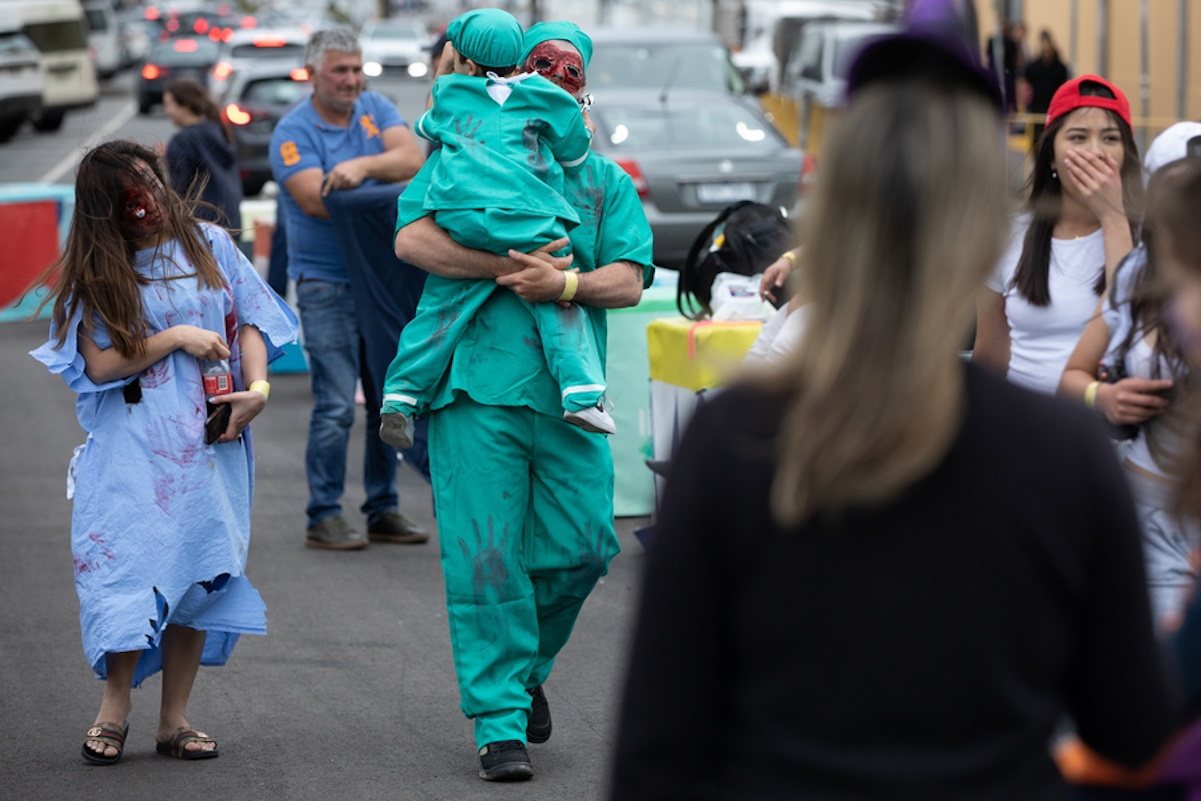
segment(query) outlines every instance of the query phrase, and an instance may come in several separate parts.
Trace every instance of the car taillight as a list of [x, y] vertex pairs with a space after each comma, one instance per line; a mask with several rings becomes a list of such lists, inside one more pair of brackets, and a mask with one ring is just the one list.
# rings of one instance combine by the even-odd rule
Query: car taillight
[[231, 64], [227, 62], [221, 62], [216, 64], [213, 70], [213, 78], [218, 81], [223, 81], [229, 77], [233, 70], [233, 68]]
[[257, 27], [257, 18], [250, 15], [241, 17], [240, 26], [244, 29], [253, 29]]
[[635, 161], [627, 159], [615, 159], [616, 163], [630, 176], [639, 197], [644, 198], [649, 197], [649, 187], [643, 174]]
[[141, 76], [146, 80], [156, 80], [162, 73], [158, 66], [148, 63], [142, 67]]
[[205, 18], [198, 18], [195, 22], [193, 26], [195, 33], [199, 35], [204, 35], [209, 31], [210, 23]]
[[233, 125], [247, 125], [252, 119], [251, 113], [241, 108], [235, 103], [229, 103], [225, 109], [225, 116]]
[[810, 153], [806, 153], [803, 157], [801, 173], [799, 179], [798, 190], [804, 192], [812, 183], [816, 175], [817, 167], [817, 160], [815, 156]]
[[295, 68], [289, 73], [292, 80], [300, 82], [308, 81], [310, 76], [306, 68], [303, 67]]

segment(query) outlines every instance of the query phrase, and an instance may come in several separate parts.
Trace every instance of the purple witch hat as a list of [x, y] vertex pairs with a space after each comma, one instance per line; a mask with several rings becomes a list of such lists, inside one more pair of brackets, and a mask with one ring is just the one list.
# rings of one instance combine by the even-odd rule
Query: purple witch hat
[[848, 77], [847, 92], [848, 99], [865, 86], [878, 80], [896, 80], [924, 76], [934, 82], [961, 85], [976, 89], [995, 105], [1000, 114], [1004, 109], [1001, 91], [994, 75], [983, 66], [974, 33], [974, 15], [971, 0], [912, 0], [907, 10], [902, 32], [876, 38], [861, 51], [852, 66]]

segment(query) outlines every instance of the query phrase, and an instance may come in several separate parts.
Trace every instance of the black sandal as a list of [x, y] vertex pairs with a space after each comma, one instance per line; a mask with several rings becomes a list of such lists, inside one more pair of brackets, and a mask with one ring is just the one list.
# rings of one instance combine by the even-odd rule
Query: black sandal
[[[112, 765], [117, 763], [123, 755], [123, 750], [129, 728], [128, 721], [120, 725], [104, 722], [96, 724], [87, 731], [85, 741], [81, 747], [82, 755], [84, 759], [93, 764], [104, 765]], [[109, 757], [88, 747], [88, 741], [100, 741], [107, 747], [115, 748], [117, 752], [114, 756]]]
[[[182, 727], [175, 731], [169, 741], [156, 743], [156, 751], [160, 754], [186, 760], [214, 758], [219, 756], [216, 741], [204, 733], [188, 727]], [[214, 747], [208, 750], [198, 749], [187, 749], [186, 744], [193, 743], [213, 743]]]

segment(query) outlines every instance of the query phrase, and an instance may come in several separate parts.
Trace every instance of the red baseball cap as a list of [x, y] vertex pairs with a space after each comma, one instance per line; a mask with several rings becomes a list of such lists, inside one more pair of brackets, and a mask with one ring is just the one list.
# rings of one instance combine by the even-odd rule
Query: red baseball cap
[[[1056, 119], [1067, 113], [1083, 107], [1096, 107], [1114, 111], [1129, 127], [1133, 127], [1129, 103], [1124, 93], [1109, 81], [1096, 75], [1086, 74], [1064, 83], [1055, 93], [1050, 103], [1046, 116], [1046, 125], [1050, 124]], [[1081, 85], [1087, 82], [1096, 83], [1113, 92], [1114, 98], [1093, 95], [1082, 95], [1080, 91]]]

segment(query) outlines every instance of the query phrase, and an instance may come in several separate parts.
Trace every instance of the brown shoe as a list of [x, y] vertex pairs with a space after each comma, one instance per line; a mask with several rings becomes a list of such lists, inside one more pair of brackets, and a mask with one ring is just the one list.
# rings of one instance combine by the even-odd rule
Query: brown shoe
[[356, 550], [368, 547], [368, 540], [360, 533], [352, 529], [341, 515], [335, 515], [323, 519], [308, 527], [306, 534], [305, 545], [313, 548], [333, 550]]
[[422, 544], [429, 540], [429, 533], [423, 528], [409, 520], [403, 515], [397, 511], [389, 511], [368, 524], [368, 539], [373, 542], [381, 542], [405, 544]]

